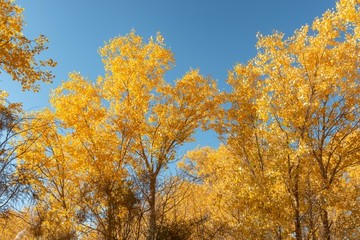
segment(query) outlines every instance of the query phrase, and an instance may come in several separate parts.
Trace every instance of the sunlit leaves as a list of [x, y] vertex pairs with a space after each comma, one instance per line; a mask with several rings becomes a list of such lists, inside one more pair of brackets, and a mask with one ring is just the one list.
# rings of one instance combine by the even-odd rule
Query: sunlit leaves
[[[204, 188], [212, 192], [207, 199], [213, 199], [210, 204], [216, 209], [211, 216], [226, 219], [225, 223], [238, 223], [225, 230], [223, 235], [233, 231], [231, 236], [237, 239], [236, 230], [240, 229], [241, 235], [256, 239], [265, 237], [280, 238], [292, 232], [297, 239], [317, 237], [327, 239], [331, 236], [349, 236], [348, 232], [342, 231], [340, 227], [346, 219], [353, 224], [359, 220], [350, 203], [356, 201], [353, 197], [358, 196], [358, 190], [351, 187], [359, 180], [355, 178], [344, 178], [352, 171], [359, 168], [359, 134], [360, 120], [359, 50], [359, 3], [355, 1], [339, 1], [336, 10], [328, 10], [310, 26], [305, 26], [299, 29], [291, 36], [286, 38], [284, 34], [276, 32], [268, 36], [258, 35], [258, 54], [245, 65], [236, 65], [228, 76], [228, 82], [232, 87], [232, 92], [223, 94], [223, 99], [231, 104], [224, 109], [223, 116], [216, 127], [227, 147], [220, 147], [217, 151], [206, 149], [195, 151], [188, 156], [195, 163], [189, 171], [202, 179]], [[231, 219], [235, 216], [230, 212], [236, 209], [243, 218]], [[340, 204], [349, 198], [348, 208]], [[353, 228], [351, 234], [357, 234]], [[279, 205], [285, 211], [279, 210]]]
[[48, 41], [46, 37], [42, 35], [32, 41], [22, 34], [24, 24], [22, 12], [24, 11], [11, 0], [1, 0], [0, 3], [0, 53], [0, 66], [1, 70], [9, 74], [13, 80], [20, 82], [23, 90], [32, 90], [37, 91], [39, 90], [38, 81], [50, 82], [53, 77], [52, 73], [45, 68], [48, 67], [55, 67], [56, 63], [52, 60], [37, 60], [37, 56], [43, 51], [47, 49], [46, 45]]
[[[94, 228], [100, 235], [118, 238], [119, 234], [135, 234], [138, 230], [134, 227], [129, 233], [124, 230], [140, 220], [150, 222], [150, 226], [143, 230], [145, 235], [157, 233], [156, 223], [163, 213], [159, 213], [157, 200], [162, 193], [158, 186], [165, 184], [158, 179], [170, 162], [176, 159], [178, 147], [192, 140], [192, 136], [199, 127], [207, 128], [216, 114], [219, 99], [215, 82], [209, 77], [202, 76], [198, 70], [191, 70], [182, 78], [170, 83], [165, 81], [164, 75], [174, 64], [173, 54], [165, 46], [162, 37], [159, 33], [154, 41], [151, 37], [147, 43], [139, 36], [132, 32], [126, 36], [114, 38], [100, 50], [105, 67], [105, 76], [99, 77], [96, 82], [91, 82], [78, 73], [71, 73], [68, 80], [52, 92], [50, 101], [55, 111], [45, 110], [38, 113], [35, 119], [28, 124], [44, 124], [44, 130], [38, 133], [34, 132], [23, 136], [26, 140], [38, 135], [36, 142], [22, 159], [21, 166], [24, 173], [28, 172], [32, 179], [30, 184], [41, 199], [47, 198], [43, 206], [40, 200], [38, 206], [46, 219], [55, 219], [69, 223], [61, 232], [69, 234], [80, 231], [84, 226], [90, 229]], [[145, 219], [140, 213], [149, 208], [151, 213]], [[41, 225], [49, 231], [53, 228], [45, 222]], [[65, 190], [59, 196], [58, 188]], [[147, 224], [135, 225], [142, 228]], [[81, 213], [84, 219], [77, 217]], [[83, 222], [83, 227], [76, 227]], [[141, 205], [146, 208], [140, 210]], [[137, 201], [142, 201], [140, 206]], [[138, 185], [132, 185], [133, 181]]]

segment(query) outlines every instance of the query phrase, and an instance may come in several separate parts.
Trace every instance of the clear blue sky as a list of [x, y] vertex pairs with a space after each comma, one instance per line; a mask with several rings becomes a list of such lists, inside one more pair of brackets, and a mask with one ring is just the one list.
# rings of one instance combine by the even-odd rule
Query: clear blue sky
[[[42, 87], [41, 91], [35, 94], [21, 92], [19, 84], [10, 81], [1, 76], [4, 87], [11, 95], [10, 101], [24, 101], [24, 109], [39, 110], [44, 107], [48, 106], [48, 96], [50, 91], [66, 79], [69, 72], [77, 71], [93, 80], [99, 75], [103, 74], [103, 67], [97, 51], [105, 42], [114, 37], [127, 34], [131, 29], [135, 29], [137, 33], [147, 39], [157, 32], [161, 32], [167, 45], [175, 53], [176, 63], [175, 68], [167, 74], [167, 79], [171, 81], [180, 77], [191, 68], [199, 68], [202, 74], [211, 76], [218, 81], [220, 89], [228, 89], [225, 82], [227, 73], [237, 63], [245, 63], [255, 55], [256, 33], [260, 32], [265, 35], [269, 34], [274, 30], [279, 30], [289, 36], [298, 28], [306, 23], [310, 24], [316, 16], [320, 16], [327, 9], [335, 7], [335, 0], [259, 0], [255, 1], [243, 0], [180, 0], [176, 1], [162, 0], [101, 0], [64, 0], [60, 1], [42, 0], [16, 0], [18, 4], [25, 8], [25, 19], [27, 23], [24, 32], [30, 38], [43, 34], [49, 38], [49, 50], [42, 56], [52, 58], [59, 63], [54, 72], [56, 76], [53, 83]], [[200, 139], [201, 145], [216, 145], [214, 133]]]

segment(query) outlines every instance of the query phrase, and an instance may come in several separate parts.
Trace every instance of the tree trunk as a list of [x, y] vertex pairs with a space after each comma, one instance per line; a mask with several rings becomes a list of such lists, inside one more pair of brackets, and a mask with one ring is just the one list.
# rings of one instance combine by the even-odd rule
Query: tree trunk
[[[330, 225], [329, 221], [328, 212], [326, 209], [327, 203], [326, 197], [322, 195], [321, 194], [320, 199], [321, 206], [320, 210], [321, 224], [322, 222], [321, 229], [321, 239], [324, 240], [330, 240], [331, 238]], [[329, 190], [329, 186], [326, 175], [326, 172], [324, 172], [323, 175], [323, 191], [327, 191], [326, 192]]]
[[300, 218], [300, 213], [299, 209], [295, 209], [295, 228], [296, 240], [302, 240], [302, 232]]
[[150, 193], [149, 202], [150, 212], [150, 216], [149, 223], [150, 221], [149, 231], [148, 240], [156, 240], [157, 227], [156, 222], [156, 181], [156, 177], [155, 176], [151, 176], [150, 179]]
[[299, 185], [299, 176], [297, 175], [296, 174], [295, 179], [294, 193], [295, 203], [295, 229], [296, 239], [298, 240], [302, 240], [302, 231], [301, 224], [300, 207]]
[[116, 239], [115, 227], [115, 223], [113, 207], [111, 201], [111, 197], [108, 203], [107, 218], [106, 233], [105, 240], [112, 240]]
[[330, 240], [331, 238], [330, 226], [328, 216], [328, 212], [324, 209], [321, 210], [322, 227], [322, 234], [321, 232], [322, 238], [324, 240]]
[[277, 240], [283, 240], [282, 235], [282, 228], [283, 227], [279, 226], [276, 232], [277, 238]]

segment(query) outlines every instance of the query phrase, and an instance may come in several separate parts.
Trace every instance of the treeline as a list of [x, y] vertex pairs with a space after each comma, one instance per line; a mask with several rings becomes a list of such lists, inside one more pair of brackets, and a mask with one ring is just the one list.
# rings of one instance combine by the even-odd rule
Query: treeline
[[[201, 75], [198, 70], [191, 70], [178, 80], [166, 81], [164, 76], [174, 65], [173, 53], [167, 48], [161, 35], [145, 41], [134, 32], [110, 40], [99, 52], [103, 60], [105, 75], [91, 81], [78, 73], [70, 73], [68, 80], [54, 90], [50, 96], [51, 107], [32, 113], [24, 112], [19, 103], [8, 103], [6, 92], [0, 91], [0, 239], [104, 239], [109, 240], [132, 239], [184, 239], [360, 239], [360, 78], [360, 2], [356, 0], [340, 0], [334, 9], [326, 12], [309, 26], [303, 26], [287, 39], [279, 32], [257, 38], [257, 55], [245, 65], [236, 65], [228, 75], [227, 82], [231, 87], [231, 92], [219, 92], [215, 80]], [[22, 11], [13, 1], [0, 0], [1, 17], [0, 64], [2, 70], [21, 83], [24, 90], [38, 91], [38, 81], [50, 82], [53, 77], [49, 68], [57, 64], [52, 60], [37, 60], [40, 53], [46, 49], [47, 40], [43, 35], [32, 41], [22, 35], [23, 20]], [[199, 129], [216, 131], [222, 143], [218, 149], [206, 148], [191, 150], [181, 160], [178, 153], [179, 147], [193, 140], [194, 133]], [[178, 162], [176, 174], [170, 174], [169, 167], [174, 162]]]

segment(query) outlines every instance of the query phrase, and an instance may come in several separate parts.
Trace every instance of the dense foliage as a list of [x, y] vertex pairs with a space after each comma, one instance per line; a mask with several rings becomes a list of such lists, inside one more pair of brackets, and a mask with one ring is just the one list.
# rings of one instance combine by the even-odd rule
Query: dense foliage
[[[231, 92], [220, 92], [212, 78], [202, 76], [198, 70], [191, 70], [178, 80], [166, 82], [165, 75], [174, 65], [173, 53], [167, 48], [161, 35], [145, 41], [133, 31], [127, 35], [110, 40], [99, 52], [103, 61], [105, 74], [94, 81], [87, 79], [78, 73], [69, 73], [69, 79], [55, 89], [50, 96], [51, 107], [30, 114], [22, 112], [20, 104], [7, 103], [5, 91], [0, 93], [0, 211], [0, 239], [147, 239], [151, 240], [164, 239], [360, 239], [360, 79], [360, 0], [340, 0], [334, 9], [326, 12], [309, 26], [303, 26], [287, 39], [280, 31], [268, 36], [258, 35], [257, 55], [245, 65], [236, 65], [229, 73], [227, 81], [232, 88]], [[2, 69], [22, 84], [23, 88], [37, 90], [36, 81], [50, 81], [52, 74], [38, 67], [55, 66], [52, 60], [36, 62], [33, 57], [44, 50], [46, 41], [43, 36], [35, 40], [35, 48], [21, 33], [23, 22], [20, 8], [12, 1], [0, 0], [1, 18], [0, 62]], [[206, 148], [192, 150], [178, 163], [178, 175], [171, 175], [168, 170], [179, 158], [178, 150], [184, 144], [193, 140], [194, 133], [199, 129], [217, 131], [222, 143], [218, 149]], [[18, 209], [12, 208], [11, 201], [17, 197], [29, 199]]]

